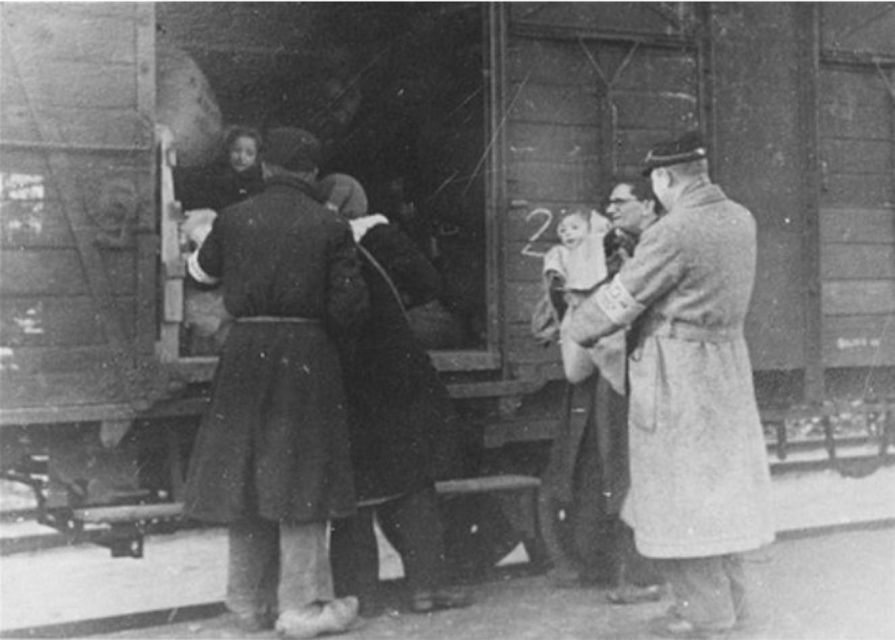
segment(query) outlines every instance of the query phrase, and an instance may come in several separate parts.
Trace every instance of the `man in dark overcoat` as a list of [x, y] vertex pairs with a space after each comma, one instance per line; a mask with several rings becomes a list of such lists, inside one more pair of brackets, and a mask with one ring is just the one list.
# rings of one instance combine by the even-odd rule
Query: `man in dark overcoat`
[[644, 231], [634, 254], [608, 284], [573, 308], [565, 337], [586, 345], [639, 319], [637, 340], [629, 356], [629, 442], [631, 483], [621, 515], [634, 530], [637, 549], [645, 556], [658, 559], [675, 596], [674, 612], [653, 622], [653, 631], [667, 637], [698, 637], [727, 632], [735, 625], [744, 623], [749, 614], [741, 554], [773, 541], [774, 529], [770, 517], [770, 475], [743, 328], [756, 272], [756, 224], [749, 210], [732, 201], [709, 179], [706, 149], [697, 133], [657, 146], [648, 155], [644, 172], [667, 213]]
[[346, 630], [358, 615], [356, 598], [335, 599], [326, 541], [327, 521], [353, 513], [356, 508], [338, 342], [348, 341], [367, 313], [368, 297], [350, 227], [316, 202], [310, 183], [316, 171], [304, 131], [285, 129], [268, 133], [273, 146], [281, 150], [274, 161], [285, 169], [269, 179], [263, 193], [221, 211], [200, 249], [188, 258], [189, 273], [197, 282], [222, 286], [225, 309], [236, 319], [224, 344], [213, 385], [211, 404], [200, 427], [189, 470], [185, 502], [185, 515], [208, 522], [225, 523], [229, 530], [229, 564], [226, 604], [244, 631], [274, 627], [288, 637], [303, 638]]
[[385, 607], [378, 584], [379, 562], [373, 523], [374, 512], [383, 532], [401, 556], [410, 596], [410, 610], [420, 613], [465, 606], [471, 601], [464, 590], [446, 586], [444, 527], [435, 489], [435, 481], [458, 474], [458, 418], [446, 389], [426, 352], [414, 336], [405, 310], [437, 298], [443, 284], [437, 271], [408, 236], [381, 214], [368, 215], [367, 200], [362, 186], [352, 177], [335, 173], [321, 180], [322, 193], [343, 218], [348, 219], [362, 255], [362, 272], [369, 290], [371, 313], [361, 329], [351, 363], [344, 367], [347, 393], [352, 411], [349, 429], [358, 499], [376, 501], [376, 507], [362, 508], [356, 516], [333, 523], [331, 542], [331, 555], [336, 591], [359, 595], [362, 615], [375, 615]]

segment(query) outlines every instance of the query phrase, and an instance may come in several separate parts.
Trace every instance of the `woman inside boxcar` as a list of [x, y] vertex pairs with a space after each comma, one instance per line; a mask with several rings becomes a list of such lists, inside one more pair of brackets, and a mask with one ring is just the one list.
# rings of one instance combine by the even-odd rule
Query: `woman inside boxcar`
[[235, 124], [226, 132], [219, 157], [211, 165], [174, 169], [175, 196], [180, 201], [184, 211], [211, 209], [218, 212], [229, 206], [261, 192], [265, 181], [265, 168], [262, 159], [262, 136], [255, 128]]
[[[631, 604], [660, 599], [662, 579], [653, 566], [635, 550], [632, 530], [618, 518], [628, 483], [626, 383], [624, 373], [624, 358], [609, 360], [597, 353], [589, 370], [594, 373], [587, 379], [588, 409], [587, 420], [574, 428], [569, 415], [561, 438], [555, 443], [548, 472], [548, 492], [552, 493], [558, 505], [568, 511], [574, 545], [571, 555], [577, 562], [558, 562], [552, 576], [558, 586], [603, 583], [613, 586], [606, 597], [615, 604]], [[605, 212], [613, 227], [602, 239], [606, 264], [603, 276], [610, 279], [633, 253], [639, 234], [657, 219], [656, 200], [645, 180], [620, 181], [612, 190]], [[621, 367], [617, 375], [605, 370], [606, 365]], [[545, 260], [545, 269], [555, 269], [554, 261]], [[573, 382], [582, 381], [580, 374]], [[564, 360], [570, 356], [564, 351]]]
[[[265, 181], [265, 170], [260, 157], [262, 138], [259, 132], [253, 128], [238, 125], [230, 128], [225, 135], [220, 157], [210, 165], [183, 169], [175, 168], [174, 175], [175, 197], [181, 202], [186, 219], [181, 226], [182, 234], [193, 244], [189, 250], [197, 250], [208, 233], [217, 214], [227, 207], [262, 192]], [[220, 292], [199, 287], [188, 281], [184, 291], [184, 317], [182, 343], [190, 356], [217, 354], [226, 334], [230, 319], [224, 308]]]
[[442, 285], [439, 274], [409, 238], [381, 214], [367, 215], [367, 198], [361, 185], [349, 176], [334, 173], [320, 181], [321, 194], [333, 209], [349, 220], [363, 256], [363, 272], [370, 294], [371, 313], [362, 329], [356, 349], [345, 361], [345, 383], [351, 409], [350, 433], [355, 484], [359, 500], [377, 500], [377, 506], [359, 510], [355, 517], [336, 521], [332, 527], [331, 558], [337, 594], [358, 594], [363, 615], [377, 615], [384, 604], [378, 588], [378, 552], [373, 526], [374, 510], [383, 532], [401, 555], [410, 592], [409, 608], [420, 613], [469, 605], [467, 592], [446, 586], [444, 554], [444, 529], [437, 502], [434, 480], [451, 475], [458, 465], [457, 418], [446, 390], [424, 349], [416, 341], [406, 315], [406, 309], [436, 298]]

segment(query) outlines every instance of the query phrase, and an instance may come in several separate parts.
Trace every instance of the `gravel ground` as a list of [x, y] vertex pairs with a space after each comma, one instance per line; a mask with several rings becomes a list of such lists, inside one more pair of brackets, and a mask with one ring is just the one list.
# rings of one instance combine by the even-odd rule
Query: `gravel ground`
[[[895, 527], [878, 530], [856, 531], [783, 541], [751, 556], [747, 568], [753, 583], [760, 623], [752, 629], [729, 634], [730, 639], [777, 640], [890, 640], [895, 637]], [[470, 609], [421, 616], [402, 614], [387, 615], [367, 622], [361, 628], [343, 636], [347, 640], [409, 639], [428, 640], [645, 640], [652, 637], [646, 626], [650, 617], [661, 614], [670, 602], [624, 607], [607, 605], [604, 592], [596, 589], [555, 589], [542, 576], [487, 583], [474, 588], [476, 602]], [[236, 638], [242, 636], [221, 624], [219, 618], [206, 621], [106, 635], [110, 638]], [[253, 638], [274, 638], [274, 632], [249, 635]]]
[[[776, 476], [773, 481], [775, 514], [782, 541], [752, 558], [750, 567], [759, 585], [755, 592], [765, 603], [769, 626], [753, 638], [855, 639], [895, 638], [895, 520], [895, 467], [885, 467], [864, 478], [845, 478], [832, 471]], [[147, 538], [144, 560], [112, 559], [104, 548], [86, 545], [12, 555], [0, 558], [0, 631], [221, 601], [225, 579], [226, 538], [222, 529], [184, 531]], [[610, 607], [599, 590], [556, 590], [542, 577], [526, 577], [475, 585], [476, 605], [470, 609], [425, 616], [394, 614], [370, 622], [347, 638], [486, 638], [494, 640], [584, 638], [645, 638], [644, 620], [663, 611], [665, 605]], [[215, 620], [118, 633], [109, 637], [186, 638], [227, 638], [238, 637]], [[808, 529], [819, 530], [885, 521], [889, 527], [791, 539], [794, 533]], [[400, 577], [400, 561], [391, 549], [383, 545], [383, 578]]]

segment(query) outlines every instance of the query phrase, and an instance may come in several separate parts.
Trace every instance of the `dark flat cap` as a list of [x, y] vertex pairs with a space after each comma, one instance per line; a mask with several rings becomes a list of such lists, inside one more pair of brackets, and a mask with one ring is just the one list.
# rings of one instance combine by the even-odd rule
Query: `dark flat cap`
[[313, 171], [319, 167], [321, 151], [321, 144], [318, 138], [308, 131], [293, 127], [279, 127], [269, 129], [265, 136], [266, 143], [264, 153], [264, 161], [295, 171]]
[[707, 158], [707, 151], [701, 135], [698, 131], [691, 131], [674, 140], [657, 144], [648, 153], [644, 161], [643, 175], [648, 176], [656, 168], [689, 162]]

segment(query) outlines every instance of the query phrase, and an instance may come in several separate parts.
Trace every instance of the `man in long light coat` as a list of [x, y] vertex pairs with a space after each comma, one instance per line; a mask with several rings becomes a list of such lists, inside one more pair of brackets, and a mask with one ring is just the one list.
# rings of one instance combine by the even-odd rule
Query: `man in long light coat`
[[644, 174], [650, 176], [654, 192], [669, 212], [644, 232], [636, 252], [611, 281], [574, 307], [564, 338], [588, 346], [601, 337], [637, 322], [637, 343], [629, 358], [630, 401], [629, 420], [631, 487], [621, 516], [634, 528], [637, 548], [645, 556], [658, 559], [677, 600], [671, 614], [653, 621], [653, 632], [667, 637], [700, 637], [728, 630], [746, 617], [746, 596], [741, 554], [771, 542], [774, 536], [769, 507], [770, 477], [743, 327], [754, 279], [756, 260], [756, 227], [751, 212], [731, 200], [709, 180], [706, 151], [697, 133], [657, 146], [647, 157]]

